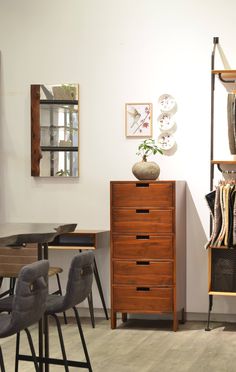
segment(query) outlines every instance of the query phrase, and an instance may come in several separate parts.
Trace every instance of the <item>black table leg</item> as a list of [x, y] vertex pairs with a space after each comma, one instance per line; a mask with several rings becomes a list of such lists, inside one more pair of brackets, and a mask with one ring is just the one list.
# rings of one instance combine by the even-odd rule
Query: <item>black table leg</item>
[[38, 244], [38, 260], [42, 260], [43, 258], [43, 244], [39, 243]]
[[[49, 332], [48, 317], [46, 316], [45, 315], [43, 319], [44, 323], [44, 347], [45, 365], [45, 372], [49, 372], [49, 364], [47, 361], [47, 360], [49, 357]], [[48, 243], [44, 243], [43, 246], [43, 257], [44, 259], [48, 259]]]
[[96, 262], [95, 257], [94, 259], [94, 272], [95, 278], [97, 285], [99, 293], [102, 303], [105, 315], [107, 320], [109, 319], [109, 318], [106, 306], [104, 297], [102, 288], [99, 275]]
[[38, 342], [39, 358], [39, 371], [42, 372], [43, 372], [43, 364], [42, 360], [43, 356], [43, 322], [41, 319], [38, 324]]
[[44, 344], [45, 362], [45, 372], [49, 372], [49, 362], [48, 364], [47, 360], [49, 357], [49, 332], [48, 317], [46, 316], [44, 316]]
[[48, 243], [44, 243], [43, 246], [43, 257], [44, 259], [48, 259]]
[[[39, 371], [42, 372], [43, 372], [43, 364], [42, 360], [43, 356], [43, 320], [40, 320], [38, 324], [38, 341], [39, 359]], [[38, 244], [38, 260], [41, 260], [43, 257], [43, 244], [39, 243]]]

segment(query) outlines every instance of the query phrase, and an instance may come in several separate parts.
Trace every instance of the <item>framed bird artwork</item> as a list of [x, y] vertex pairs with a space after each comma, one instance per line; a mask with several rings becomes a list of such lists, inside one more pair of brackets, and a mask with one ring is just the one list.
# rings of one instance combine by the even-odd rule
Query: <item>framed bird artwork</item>
[[126, 137], [152, 137], [152, 103], [126, 103], [125, 108], [125, 119], [126, 133]]

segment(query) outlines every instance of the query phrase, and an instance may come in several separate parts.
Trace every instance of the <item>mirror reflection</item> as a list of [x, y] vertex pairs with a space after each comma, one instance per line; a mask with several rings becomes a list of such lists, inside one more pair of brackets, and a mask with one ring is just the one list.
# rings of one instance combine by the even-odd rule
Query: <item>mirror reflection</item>
[[74, 177], [78, 176], [78, 154], [79, 132], [79, 89], [77, 84], [62, 84], [60, 85], [31, 85], [31, 111], [32, 143], [32, 161], [31, 174], [34, 176], [40, 176], [45, 177], [49, 176], [70, 177]]

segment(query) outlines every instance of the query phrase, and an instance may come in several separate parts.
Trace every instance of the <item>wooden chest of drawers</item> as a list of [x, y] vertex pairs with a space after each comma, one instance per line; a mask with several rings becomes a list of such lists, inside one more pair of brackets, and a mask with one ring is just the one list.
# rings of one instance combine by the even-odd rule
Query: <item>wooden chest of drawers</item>
[[112, 181], [110, 186], [111, 204], [111, 327], [115, 329], [116, 325], [117, 312], [122, 313], [122, 318], [125, 322], [128, 313], [145, 313], [172, 314], [173, 320], [173, 330], [176, 331], [178, 326], [178, 319], [180, 315], [184, 318], [184, 310], [186, 306], [186, 253], [185, 230], [185, 182], [179, 181]]

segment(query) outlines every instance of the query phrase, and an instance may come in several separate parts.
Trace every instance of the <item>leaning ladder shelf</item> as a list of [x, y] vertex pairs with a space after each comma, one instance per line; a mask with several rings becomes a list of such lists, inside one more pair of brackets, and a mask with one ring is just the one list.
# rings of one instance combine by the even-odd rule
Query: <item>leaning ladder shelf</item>
[[[236, 93], [236, 70], [215, 70], [215, 51], [216, 47], [219, 42], [219, 38], [214, 36], [213, 41], [213, 49], [211, 57], [211, 133], [210, 156], [210, 190], [214, 189], [213, 188], [214, 172], [214, 168], [215, 164], [221, 172], [228, 173], [236, 173], [236, 160], [214, 160], [214, 116], [215, 82], [216, 75], [225, 88], [227, 92]], [[210, 322], [210, 316], [213, 304], [213, 296], [236, 296], [236, 290], [227, 292], [223, 291], [214, 290], [212, 283], [212, 255], [213, 251], [225, 253], [232, 252], [236, 253], [236, 249], [230, 249], [224, 246], [218, 247], [210, 246], [208, 252], [208, 286], [209, 304], [207, 325], [205, 329], [207, 331], [211, 330], [209, 326]], [[212, 222], [210, 225], [210, 236], [212, 231]]]

